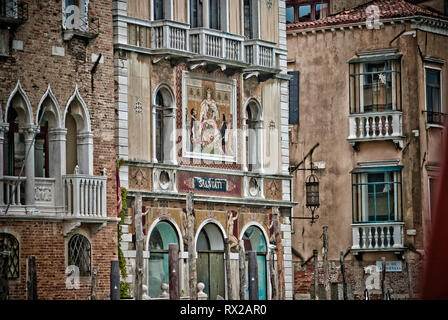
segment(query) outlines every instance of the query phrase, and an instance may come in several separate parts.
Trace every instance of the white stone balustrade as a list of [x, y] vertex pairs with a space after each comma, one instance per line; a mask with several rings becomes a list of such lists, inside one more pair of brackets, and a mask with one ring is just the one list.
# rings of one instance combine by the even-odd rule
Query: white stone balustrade
[[402, 121], [402, 111], [389, 111], [387, 112], [363, 113], [351, 114], [349, 117], [350, 134], [348, 140], [355, 141], [372, 140], [399, 139], [403, 138]]
[[23, 200], [24, 196], [22, 193], [22, 185], [24, 185], [26, 181], [26, 177], [8, 176], [4, 176], [0, 178], [0, 205], [23, 205], [25, 204]]
[[245, 42], [245, 62], [250, 65], [259, 66], [269, 68], [276, 68], [276, 62], [274, 50], [276, 44], [260, 40], [250, 40]]
[[366, 223], [352, 224], [352, 231], [353, 241], [352, 250], [363, 251], [378, 251], [385, 250], [404, 249], [404, 239], [403, 232], [404, 222], [388, 222], [386, 223]]
[[243, 45], [244, 37], [237, 35], [225, 33], [217, 30], [202, 28], [196, 28], [194, 29], [190, 29], [190, 51], [203, 56], [207, 56], [243, 62]]
[[55, 204], [55, 179], [53, 178], [44, 178], [36, 177], [35, 180], [35, 204], [37, 205], [54, 206]]
[[189, 51], [188, 45], [189, 25], [169, 20], [159, 20], [153, 22], [151, 26], [151, 47], [154, 49], [167, 49], [185, 51]]
[[63, 175], [64, 202], [66, 215], [73, 217], [107, 217], [107, 211], [106, 196], [107, 188], [106, 183], [107, 179], [106, 176], [92, 176], [79, 174]]

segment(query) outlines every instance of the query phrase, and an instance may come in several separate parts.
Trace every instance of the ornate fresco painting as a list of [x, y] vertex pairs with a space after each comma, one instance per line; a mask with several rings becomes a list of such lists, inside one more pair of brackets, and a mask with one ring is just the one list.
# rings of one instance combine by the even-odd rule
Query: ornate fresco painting
[[236, 162], [236, 145], [237, 141], [236, 122], [236, 81], [211, 78], [205, 75], [201, 74], [190, 73], [185, 71], [183, 74], [183, 80], [182, 84], [183, 96], [183, 157], [230, 162]]

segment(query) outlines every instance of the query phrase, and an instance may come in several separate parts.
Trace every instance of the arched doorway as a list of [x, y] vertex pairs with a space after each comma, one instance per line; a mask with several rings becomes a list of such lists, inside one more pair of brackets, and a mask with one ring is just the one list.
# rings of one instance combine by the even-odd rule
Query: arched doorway
[[196, 246], [198, 255], [197, 264], [197, 280], [205, 285], [204, 291], [208, 296], [209, 300], [217, 300], [218, 295], [225, 299], [225, 285], [224, 250], [224, 240], [220, 230], [214, 223], [209, 223], [204, 226], [200, 232], [198, 237]]
[[162, 292], [161, 287], [162, 283], [169, 284], [169, 273], [168, 256], [169, 244], [174, 243], [179, 245], [178, 237], [175, 230], [171, 224], [165, 221], [160, 221], [155, 227], [151, 233], [148, 246], [150, 253], [148, 261], [148, 295], [153, 298], [159, 297]]
[[[244, 233], [243, 237], [245, 252], [257, 252], [258, 282], [258, 295], [259, 300], [267, 300], [267, 262], [267, 247], [265, 238], [262, 232], [258, 227], [254, 226], [250, 226]], [[246, 292], [247, 299], [249, 295], [248, 287], [247, 285]], [[246, 283], [248, 283], [248, 270], [246, 273]], [[246, 262], [247, 260], [247, 254], [246, 256]]]

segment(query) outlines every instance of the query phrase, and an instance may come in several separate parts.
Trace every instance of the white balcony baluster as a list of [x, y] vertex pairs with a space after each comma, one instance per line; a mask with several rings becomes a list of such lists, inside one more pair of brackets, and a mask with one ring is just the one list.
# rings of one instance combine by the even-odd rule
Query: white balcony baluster
[[351, 114], [349, 117], [350, 134], [348, 138], [349, 141], [359, 141], [377, 139], [377, 140], [394, 139], [402, 139], [402, 126], [401, 124], [402, 112], [398, 111], [389, 111], [387, 112]]
[[[353, 241], [352, 250], [361, 251], [367, 251], [400, 249], [404, 248], [403, 233], [403, 227], [404, 223], [400, 222], [389, 222], [385, 223], [361, 223], [352, 225], [352, 229]], [[391, 244], [393, 239], [393, 245]]]
[[95, 217], [105, 217], [107, 212], [106, 203], [106, 182], [107, 180], [105, 176], [68, 175], [63, 177], [64, 188], [65, 210], [67, 215], [72, 216]]

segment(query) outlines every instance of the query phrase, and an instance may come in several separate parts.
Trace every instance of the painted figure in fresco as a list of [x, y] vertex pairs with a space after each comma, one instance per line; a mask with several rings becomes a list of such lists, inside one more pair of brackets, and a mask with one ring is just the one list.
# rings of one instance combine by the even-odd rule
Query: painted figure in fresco
[[224, 155], [226, 152], [226, 143], [228, 136], [227, 124], [225, 114], [222, 114], [222, 121], [220, 133], [221, 137], [221, 144]]
[[190, 123], [190, 131], [191, 129], [190, 136], [190, 151], [193, 152], [200, 152], [200, 142], [201, 144], [200, 137], [200, 124], [197, 118], [197, 113], [195, 109], [191, 109], [190, 114], [191, 118]]
[[216, 154], [220, 155], [224, 153], [222, 149], [221, 141], [222, 139], [220, 131], [218, 128], [217, 121], [219, 121], [219, 114], [215, 100], [212, 97], [212, 91], [209, 87], [206, 91], [206, 99], [203, 100], [200, 105], [200, 115], [201, 149], [202, 153]]

